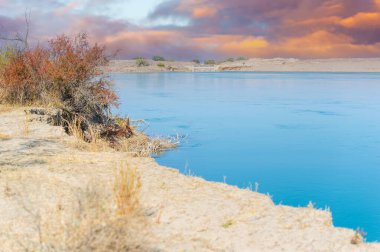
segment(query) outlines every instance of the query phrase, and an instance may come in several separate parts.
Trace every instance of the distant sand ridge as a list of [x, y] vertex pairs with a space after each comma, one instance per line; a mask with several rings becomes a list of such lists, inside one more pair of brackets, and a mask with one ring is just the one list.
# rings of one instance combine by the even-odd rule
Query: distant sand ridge
[[257, 59], [253, 59], [230, 62], [223, 62], [214, 66], [210, 66], [200, 65], [193, 62], [168, 61], [158, 62], [148, 60], [149, 66], [145, 66], [137, 67], [135, 60], [117, 60], [111, 61], [110, 65], [104, 69], [108, 72], [116, 72], [120, 73], [127, 72], [185, 72], [224, 71], [245, 71], [268, 72], [380, 72], [380, 58], [358, 58], [336, 59], [315, 59], [305, 60], [289, 58], [262, 59], [258, 58]]

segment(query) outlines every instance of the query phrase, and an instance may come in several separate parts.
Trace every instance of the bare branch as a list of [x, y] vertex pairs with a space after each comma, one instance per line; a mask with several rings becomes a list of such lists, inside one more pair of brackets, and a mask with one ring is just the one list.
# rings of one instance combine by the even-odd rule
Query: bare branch
[[25, 34], [23, 35], [18, 32], [14, 37], [6, 37], [0, 36], [0, 40], [7, 41], [19, 42], [20, 43], [23, 45], [23, 50], [27, 49], [29, 45], [28, 40], [29, 40], [30, 24], [30, 19], [31, 11], [26, 10], [24, 15], [25, 17], [25, 25], [26, 27]]
[[30, 26], [30, 19], [31, 13], [30, 9], [28, 12], [26, 9], [25, 14], [25, 18], [26, 30], [24, 40], [24, 48], [27, 49], [28, 47], [29, 32]]

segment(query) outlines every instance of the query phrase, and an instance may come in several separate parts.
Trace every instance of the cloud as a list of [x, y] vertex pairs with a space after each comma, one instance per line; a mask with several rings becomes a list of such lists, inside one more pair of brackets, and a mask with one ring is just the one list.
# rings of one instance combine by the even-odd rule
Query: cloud
[[[25, 28], [24, 19], [18, 18], [12, 18], [0, 15], [0, 37], [7, 38], [14, 38], [18, 32], [19, 33], [24, 32]], [[0, 41], [0, 45], [5, 43], [5, 41]]]
[[228, 55], [229, 56], [244, 55], [253, 56], [263, 49], [268, 49], [269, 43], [263, 38], [250, 36], [232, 35], [214, 35], [207, 37], [197, 37], [192, 39], [192, 42], [197, 45], [204, 50], [209, 50], [216, 54]]
[[78, 0], [79, 1], [75, 1], [67, 3], [66, 5], [62, 7], [57, 9], [56, 11], [55, 9], [55, 14], [59, 16], [62, 16], [66, 14], [67, 13], [68, 13], [81, 5], [82, 1]]
[[359, 28], [359, 29], [370, 26], [371, 27], [375, 28], [379, 28], [380, 26], [380, 12], [373, 12], [367, 13], [362, 12], [355, 14], [356, 15], [341, 20], [340, 23], [343, 26], [347, 28]]
[[[0, 0], [0, 24], [7, 27], [0, 28], [0, 32], [8, 34], [23, 28], [23, 9], [19, 6], [32, 6], [32, 33], [35, 41], [41, 42], [61, 33], [74, 34], [78, 32], [88, 32], [91, 39], [107, 45], [111, 50], [122, 49], [120, 57], [127, 58], [138, 56], [150, 57], [157, 54], [174, 59], [210, 58], [221, 59], [234, 56], [322, 58], [331, 57], [367, 57], [380, 56], [380, 0], [278, 0], [274, 1], [252, 0], [167, 0], [158, 5], [146, 19], [146, 26], [131, 23], [127, 18], [115, 18], [113, 10], [122, 4], [127, 10], [129, 1], [111, 0], [106, 3], [101, 0], [78, 0], [74, 1], [56, 0], [12, 0]], [[10, 13], [4, 13], [4, 5]], [[169, 22], [159, 22], [166, 19]]]
[[217, 11], [216, 9], [208, 7], [197, 7], [192, 10], [192, 17], [195, 18], [200, 18], [211, 17], [215, 15], [216, 15]]

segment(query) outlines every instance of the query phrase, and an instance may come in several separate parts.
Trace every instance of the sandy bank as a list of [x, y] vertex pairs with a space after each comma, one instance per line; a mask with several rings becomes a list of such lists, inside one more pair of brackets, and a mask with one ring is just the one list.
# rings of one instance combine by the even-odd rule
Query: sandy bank
[[[109, 151], [95, 152], [80, 150], [74, 147], [75, 139], [66, 135], [61, 128], [48, 125], [37, 115], [26, 116], [22, 109], [7, 109], [0, 107], [0, 231], [0, 251], [24, 251], [24, 247], [34, 240], [37, 244], [40, 239], [38, 228], [52, 225], [53, 217], [59, 215], [61, 224], [69, 222], [73, 206], [79, 194], [90, 185], [100, 190], [105, 199], [112, 203], [112, 185], [115, 175], [115, 166], [122, 160], [136, 168], [141, 178], [141, 188], [140, 202], [144, 220], [138, 222], [130, 235], [123, 238], [136, 240], [140, 245], [134, 247], [133, 251], [380, 251], [380, 244], [363, 244], [354, 245], [350, 242], [355, 232], [349, 229], [333, 227], [331, 212], [318, 210], [311, 207], [299, 208], [275, 205], [268, 196], [248, 190], [243, 190], [221, 183], [212, 183], [199, 178], [181, 175], [177, 170], [160, 166], [151, 158], [132, 157], [125, 153]], [[47, 234], [42, 233], [42, 240], [47, 238]]]
[[230, 62], [225, 62], [218, 64], [213, 67], [204, 67], [191, 62], [183, 62], [173, 61], [161, 62], [164, 66], [158, 66], [159, 62], [149, 61], [150, 66], [141, 67], [137, 67], [134, 60], [117, 60], [111, 61], [110, 65], [104, 69], [111, 73], [140, 72], [185, 72], [224, 71], [236, 71], [277, 72], [380, 72], [380, 58], [360, 58], [338, 59], [317, 59], [305, 60], [276, 58], [278, 59], [253, 59]]

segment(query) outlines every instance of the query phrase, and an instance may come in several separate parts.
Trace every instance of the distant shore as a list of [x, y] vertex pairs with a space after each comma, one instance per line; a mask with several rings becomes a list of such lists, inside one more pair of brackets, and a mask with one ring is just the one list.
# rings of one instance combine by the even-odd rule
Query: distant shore
[[266, 59], [254, 58], [254, 59], [231, 61], [222, 62], [214, 65], [206, 65], [183, 61], [159, 61], [147, 60], [148, 66], [137, 66], [135, 60], [112, 60], [108, 66], [104, 68], [105, 71], [111, 73], [148, 72], [219, 72], [240, 72], [244, 71], [263, 72], [380, 72], [380, 58], [358, 58], [336, 59], [308, 59], [306, 60], [290, 58], [282, 58]]

